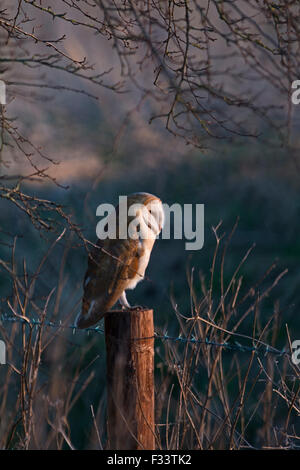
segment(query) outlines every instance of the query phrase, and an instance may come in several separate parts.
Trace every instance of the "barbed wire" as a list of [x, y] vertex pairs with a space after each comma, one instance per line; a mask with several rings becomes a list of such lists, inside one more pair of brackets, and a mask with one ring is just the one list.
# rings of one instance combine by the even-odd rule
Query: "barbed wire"
[[[291, 352], [284, 348], [280, 350], [269, 345], [261, 344], [258, 346], [250, 346], [244, 345], [235, 340], [232, 342], [225, 341], [220, 343], [213, 341], [208, 338], [202, 339], [196, 338], [195, 336], [185, 337], [181, 335], [177, 336], [170, 336], [166, 332], [162, 334], [155, 332], [153, 338], [158, 340], [189, 344], [196, 344], [222, 348], [228, 351], [241, 352], [248, 352], [263, 353], [264, 355], [271, 354], [277, 356], [291, 356]], [[49, 321], [43, 321], [32, 318], [30, 319], [25, 319], [21, 317], [14, 317], [1, 314], [0, 319], [0, 323], [5, 322], [21, 323], [33, 327], [40, 327], [45, 326], [62, 330], [72, 330], [73, 334], [74, 334], [78, 331], [89, 334], [90, 332], [104, 335], [104, 329], [98, 326], [81, 329], [74, 324], [66, 325], [60, 321], [57, 323]]]

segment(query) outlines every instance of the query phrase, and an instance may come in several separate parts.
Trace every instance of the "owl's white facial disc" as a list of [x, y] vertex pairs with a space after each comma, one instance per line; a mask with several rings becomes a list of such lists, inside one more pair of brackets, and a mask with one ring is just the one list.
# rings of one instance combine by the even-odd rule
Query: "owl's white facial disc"
[[163, 226], [164, 222], [164, 213], [162, 204], [160, 200], [152, 201], [145, 206], [143, 213], [143, 218], [147, 228], [150, 232], [151, 238], [157, 236], [160, 232]]
[[129, 209], [129, 215], [134, 216], [134, 220], [129, 224], [128, 230], [128, 234], [130, 238], [135, 239], [155, 239], [160, 232], [164, 221], [164, 217], [163, 208], [161, 203], [159, 199], [152, 201], [145, 205], [140, 203], [132, 204]]

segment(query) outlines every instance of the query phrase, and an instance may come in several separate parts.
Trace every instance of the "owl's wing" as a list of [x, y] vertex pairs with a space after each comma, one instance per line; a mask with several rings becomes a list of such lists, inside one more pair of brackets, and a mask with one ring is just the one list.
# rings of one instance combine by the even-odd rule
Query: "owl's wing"
[[89, 258], [88, 267], [84, 281], [84, 293], [81, 312], [77, 320], [77, 326], [80, 328], [85, 328], [98, 322], [104, 315], [117, 301], [130, 282], [137, 274], [139, 263], [139, 241], [134, 239], [118, 240], [107, 239], [105, 240], [99, 240], [96, 246], [92, 251]]

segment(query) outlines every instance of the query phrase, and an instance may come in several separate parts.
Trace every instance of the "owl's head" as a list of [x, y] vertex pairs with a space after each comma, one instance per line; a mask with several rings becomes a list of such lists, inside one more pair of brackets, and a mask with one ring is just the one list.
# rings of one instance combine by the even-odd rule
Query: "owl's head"
[[161, 200], [157, 197], [148, 193], [141, 192], [139, 193], [134, 193], [128, 196], [127, 202], [128, 208], [128, 228], [129, 236], [133, 238], [137, 238], [137, 231], [139, 231], [139, 235], [141, 238], [148, 239], [156, 238], [162, 229], [164, 224], [164, 212]]

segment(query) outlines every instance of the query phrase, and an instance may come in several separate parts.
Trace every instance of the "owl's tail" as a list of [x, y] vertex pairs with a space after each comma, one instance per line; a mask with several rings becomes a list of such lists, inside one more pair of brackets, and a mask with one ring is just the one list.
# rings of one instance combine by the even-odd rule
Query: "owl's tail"
[[94, 325], [100, 321], [104, 316], [107, 312], [100, 311], [99, 304], [96, 300], [88, 301], [84, 299], [83, 300], [81, 312], [77, 316], [75, 322], [75, 326], [81, 329], [87, 328]]

